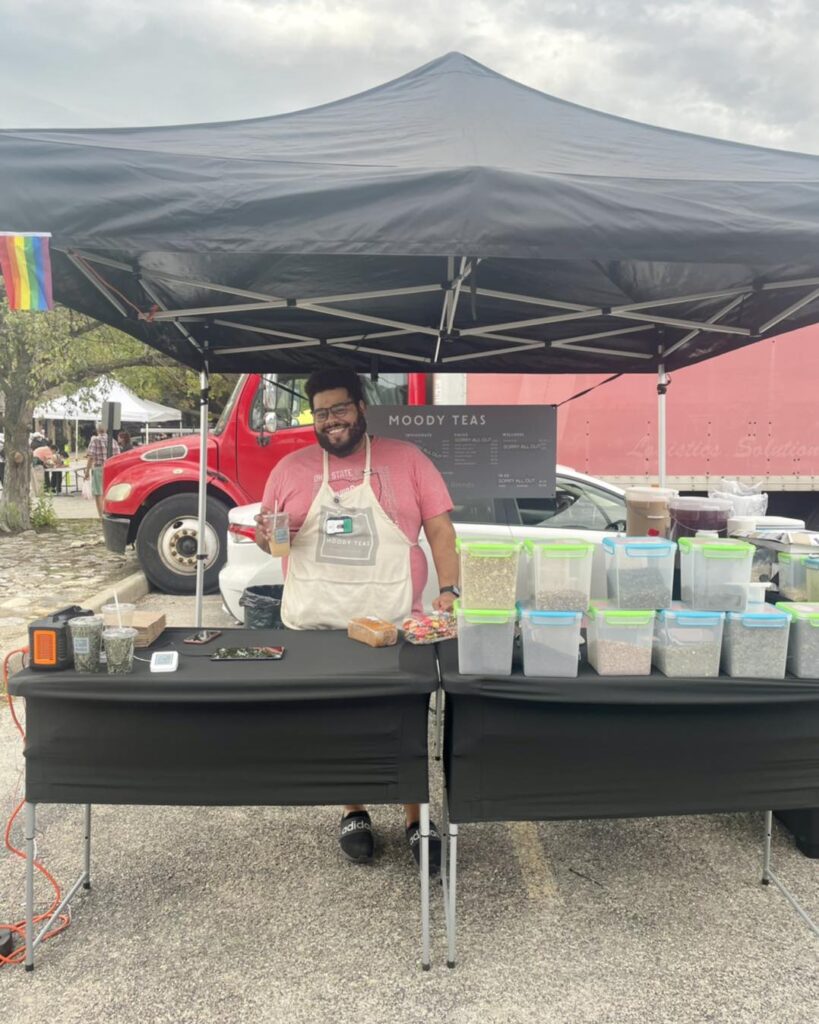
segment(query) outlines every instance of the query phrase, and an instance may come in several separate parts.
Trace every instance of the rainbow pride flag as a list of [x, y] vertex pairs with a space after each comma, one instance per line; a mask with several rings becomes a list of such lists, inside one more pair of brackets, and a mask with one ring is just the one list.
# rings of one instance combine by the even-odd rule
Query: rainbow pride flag
[[0, 271], [4, 279], [10, 310], [48, 310], [53, 308], [52, 281], [49, 245], [50, 233], [22, 233], [0, 232]]

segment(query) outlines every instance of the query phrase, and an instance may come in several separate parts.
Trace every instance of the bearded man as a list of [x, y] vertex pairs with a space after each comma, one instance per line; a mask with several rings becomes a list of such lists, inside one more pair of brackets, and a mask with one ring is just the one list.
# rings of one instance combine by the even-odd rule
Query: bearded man
[[[283, 624], [292, 629], [345, 629], [352, 618], [370, 614], [399, 624], [407, 615], [422, 613], [421, 597], [428, 575], [426, 558], [417, 541], [422, 527], [428, 540], [441, 589], [433, 604], [435, 610], [450, 611], [457, 596], [458, 562], [451, 519], [452, 501], [440, 472], [418, 446], [402, 441], [368, 435], [362, 380], [353, 371], [327, 369], [314, 373], [305, 384], [318, 446], [311, 445], [287, 455], [273, 468], [266, 485], [255, 539], [261, 548], [269, 550], [263, 514], [276, 510], [289, 513], [291, 548], [284, 565]], [[361, 864], [373, 860], [375, 843], [370, 815], [362, 805], [346, 805], [340, 822], [339, 841], [345, 857]], [[419, 806], [415, 804], [404, 807], [407, 841], [416, 863], [420, 862]], [[437, 827], [430, 825], [430, 871], [439, 870], [441, 842]]]

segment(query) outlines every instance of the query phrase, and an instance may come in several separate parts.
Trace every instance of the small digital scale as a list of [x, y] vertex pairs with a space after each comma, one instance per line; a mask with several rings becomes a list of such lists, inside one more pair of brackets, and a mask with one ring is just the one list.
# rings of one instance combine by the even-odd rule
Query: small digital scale
[[150, 661], [150, 672], [173, 672], [177, 670], [179, 661], [179, 655], [177, 651], [156, 651], [152, 653]]

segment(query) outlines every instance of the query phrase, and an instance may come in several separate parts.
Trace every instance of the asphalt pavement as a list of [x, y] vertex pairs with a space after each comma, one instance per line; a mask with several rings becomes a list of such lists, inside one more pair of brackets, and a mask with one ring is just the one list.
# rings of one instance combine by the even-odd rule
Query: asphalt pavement
[[[759, 885], [764, 820], [759, 813], [652, 819], [462, 826], [459, 859], [459, 963], [447, 970], [440, 885], [432, 890], [433, 969], [422, 974], [419, 963], [418, 879], [406, 847], [399, 808], [376, 808], [372, 816], [379, 835], [376, 864], [360, 868], [343, 861], [336, 846], [338, 808], [101, 807], [94, 809], [93, 888], [73, 899], [71, 928], [39, 949], [37, 970], [3, 967], [3, 1017], [10, 1022], [32, 1021], [201, 1024], [277, 1022], [397, 1022], [613, 1024], [730, 1024], [815, 1024], [819, 1016], [819, 943], [776, 889]], [[39, 815], [38, 855], [66, 886], [81, 869], [81, 810], [74, 807], [44, 806]], [[819, 921], [819, 864], [798, 853], [788, 833], [776, 826], [773, 868]], [[7, 815], [21, 791], [23, 759], [17, 737], [4, 713], [0, 750], [3, 808]], [[23, 917], [23, 870], [8, 854], [2, 860], [2, 918]], [[169, 624], [193, 624], [193, 599], [150, 594], [139, 605], [164, 608]], [[217, 597], [206, 598], [205, 625], [230, 625]], [[432, 761], [433, 818], [440, 821], [441, 769]], [[38, 897], [47, 899], [47, 885], [38, 883]]]

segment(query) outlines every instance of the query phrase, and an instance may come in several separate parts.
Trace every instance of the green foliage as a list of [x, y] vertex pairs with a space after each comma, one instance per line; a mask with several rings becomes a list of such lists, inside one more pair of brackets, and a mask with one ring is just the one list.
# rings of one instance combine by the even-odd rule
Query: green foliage
[[48, 529], [56, 527], [58, 522], [58, 518], [54, 509], [53, 501], [51, 495], [44, 491], [33, 503], [30, 510], [30, 520], [31, 526], [35, 529]]
[[[198, 427], [199, 403], [199, 374], [178, 365], [163, 364], [159, 365], [133, 367], [117, 371], [116, 379], [136, 393], [140, 397], [176, 408], [195, 417]], [[238, 374], [213, 374], [210, 378], [210, 410], [213, 418], [218, 416], [233, 391]]]

